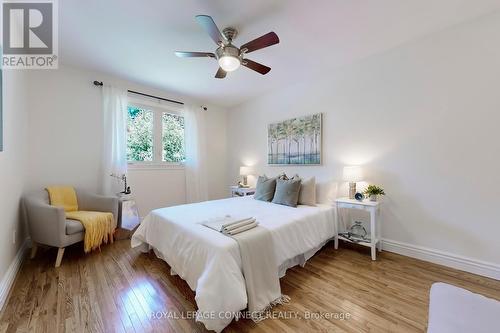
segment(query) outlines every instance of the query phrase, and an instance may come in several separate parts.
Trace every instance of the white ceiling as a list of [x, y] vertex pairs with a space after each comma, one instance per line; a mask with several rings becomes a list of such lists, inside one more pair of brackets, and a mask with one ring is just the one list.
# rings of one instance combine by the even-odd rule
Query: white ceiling
[[[500, 0], [285, 0], [180, 0], [176, 1], [154, 0], [61, 0], [59, 4], [60, 62], [111, 74], [129, 80], [223, 106], [231, 106], [259, 96], [263, 93], [353, 62], [388, 49], [415, 38], [479, 16], [500, 9]], [[215, 59], [203, 58], [181, 59], [174, 55], [175, 50], [213, 52], [216, 46], [193, 18], [198, 14], [211, 15], [219, 27], [234, 26], [241, 32], [234, 42], [238, 46], [270, 31], [275, 31], [280, 38], [280, 44], [249, 54], [248, 58], [272, 67], [271, 72], [265, 76], [242, 67], [222, 80], [213, 78], [218, 67]]]

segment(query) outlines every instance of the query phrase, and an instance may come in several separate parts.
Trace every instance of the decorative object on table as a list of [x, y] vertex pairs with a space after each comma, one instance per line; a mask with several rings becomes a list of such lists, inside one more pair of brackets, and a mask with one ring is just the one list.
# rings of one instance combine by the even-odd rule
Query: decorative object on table
[[360, 238], [364, 240], [366, 239], [366, 237], [368, 234], [361, 221], [355, 221], [355, 222], [351, 227], [349, 231], [349, 234], [354, 238]]
[[112, 174], [110, 176], [114, 178], [118, 179], [122, 182], [124, 183], [124, 190], [121, 192], [118, 193], [122, 194], [126, 194], [125, 195], [131, 194], [131, 189], [129, 185], [128, 187], [127, 178], [125, 174], [120, 175]]
[[243, 183], [239, 182], [238, 185], [241, 187], [245, 188], [249, 187], [248, 184], [248, 175], [252, 175], [254, 172], [252, 167], [246, 166], [241, 166], [240, 169], [240, 176], [243, 176]]
[[368, 233], [366, 229], [364, 227], [362, 222], [360, 221], [355, 221], [353, 225], [345, 232], [340, 232], [339, 235], [340, 235], [345, 239], [347, 239], [355, 243], [364, 242], [370, 242], [370, 238], [368, 237]]
[[369, 197], [370, 201], [377, 201], [379, 195], [385, 195], [384, 189], [376, 185], [369, 185], [364, 192], [367, 197]]
[[355, 199], [359, 201], [360, 201], [364, 200], [365, 196], [364, 197], [363, 193], [357, 192], [355, 195]]
[[250, 185], [242, 183], [240, 180], [238, 183], [238, 187], [241, 188], [250, 188]]
[[246, 196], [253, 195], [256, 193], [256, 189], [252, 187], [249, 186], [245, 187], [235, 186], [231, 186], [230, 188], [232, 197], [241, 196]]
[[321, 163], [322, 113], [295, 118], [268, 125], [268, 165], [320, 165]]
[[348, 182], [349, 182], [349, 198], [351, 199], [355, 199], [356, 189], [356, 182], [357, 182], [361, 181], [363, 177], [362, 172], [362, 170], [360, 166], [345, 166], [343, 169], [343, 179]]

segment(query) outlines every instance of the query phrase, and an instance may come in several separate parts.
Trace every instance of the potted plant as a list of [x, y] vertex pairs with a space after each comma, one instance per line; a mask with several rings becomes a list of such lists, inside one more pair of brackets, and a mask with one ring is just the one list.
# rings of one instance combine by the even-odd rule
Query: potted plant
[[377, 201], [377, 197], [380, 195], [385, 195], [384, 189], [376, 185], [369, 185], [364, 192], [366, 196], [370, 197], [370, 201]]

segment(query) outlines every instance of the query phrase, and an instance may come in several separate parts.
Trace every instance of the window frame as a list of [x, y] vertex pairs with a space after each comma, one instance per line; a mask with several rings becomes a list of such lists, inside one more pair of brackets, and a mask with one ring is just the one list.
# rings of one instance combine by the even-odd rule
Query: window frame
[[[173, 162], [163, 161], [163, 147], [162, 140], [163, 128], [162, 117], [163, 113], [168, 113], [180, 116], [185, 119], [184, 109], [170, 105], [161, 102], [155, 103], [140, 99], [130, 98], [129, 96], [127, 107], [134, 107], [147, 110], [153, 112], [153, 161], [127, 161], [128, 167], [130, 169], [146, 169], [150, 170], [159, 169], [184, 169], [185, 164], [183, 161], [179, 162]], [[186, 141], [186, 134], [184, 130], [184, 146]]]

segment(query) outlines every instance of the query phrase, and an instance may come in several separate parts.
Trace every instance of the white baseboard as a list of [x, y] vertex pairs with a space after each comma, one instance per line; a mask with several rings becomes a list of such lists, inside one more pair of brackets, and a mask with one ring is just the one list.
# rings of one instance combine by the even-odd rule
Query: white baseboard
[[469, 258], [442, 251], [437, 250], [400, 242], [386, 239], [382, 240], [382, 246], [384, 250], [426, 261], [446, 266], [460, 270], [495, 279], [500, 281], [500, 265]]
[[14, 259], [8, 268], [4, 276], [0, 282], [0, 309], [2, 311], [10, 291], [14, 283], [17, 274], [20, 268], [24, 258], [26, 250], [28, 249], [28, 244], [30, 243], [29, 239], [26, 239], [21, 246], [18, 251]]

